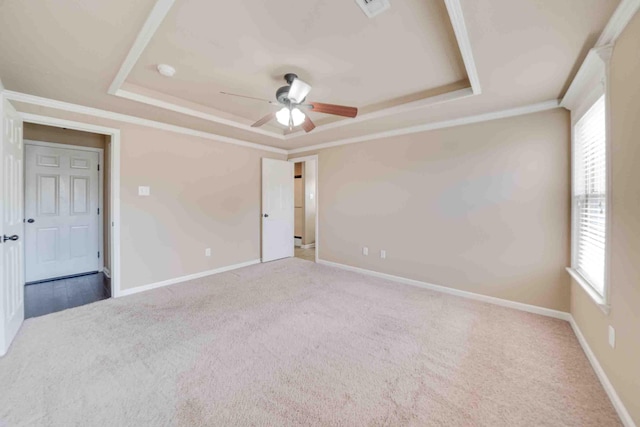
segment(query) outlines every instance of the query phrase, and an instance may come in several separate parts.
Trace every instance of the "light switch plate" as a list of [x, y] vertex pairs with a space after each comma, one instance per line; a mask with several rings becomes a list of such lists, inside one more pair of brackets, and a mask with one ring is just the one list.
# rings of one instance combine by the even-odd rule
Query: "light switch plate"
[[386, 259], [386, 250], [381, 250], [380, 253], [380, 258], [382, 259]]
[[362, 253], [364, 256], [368, 256], [368, 247], [363, 247], [362, 252]]
[[150, 194], [150, 187], [148, 186], [139, 186], [138, 189], [138, 195], [141, 196], [149, 196]]
[[611, 326], [609, 326], [608, 331], [609, 329], [609, 334], [608, 338], [609, 340], [609, 344], [611, 348], [615, 348], [615, 329]]

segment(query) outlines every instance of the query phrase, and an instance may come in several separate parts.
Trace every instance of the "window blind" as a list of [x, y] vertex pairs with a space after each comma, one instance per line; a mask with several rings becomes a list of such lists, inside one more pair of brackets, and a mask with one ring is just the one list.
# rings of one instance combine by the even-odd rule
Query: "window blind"
[[600, 295], [604, 295], [605, 270], [606, 214], [607, 201], [606, 188], [606, 132], [605, 99], [603, 95], [574, 126], [574, 175], [573, 179], [574, 217], [573, 243], [574, 247], [574, 267], [591, 285]]

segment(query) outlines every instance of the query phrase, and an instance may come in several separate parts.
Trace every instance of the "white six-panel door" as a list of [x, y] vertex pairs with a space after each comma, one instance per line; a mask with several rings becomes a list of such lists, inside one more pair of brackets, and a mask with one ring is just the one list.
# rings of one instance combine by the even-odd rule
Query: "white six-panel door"
[[263, 158], [262, 163], [262, 261], [265, 262], [294, 256], [294, 164], [286, 161]]
[[29, 282], [96, 271], [100, 268], [102, 256], [99, 245], [100, 233], [98, 152], [33, 145], [27, 142], [25, 146], [26, 151], [25, 180], [26, 281]]
[[0, 211], [0, 314], [0, 356], [5, 354], [24, 319], [24, 282], [23, 243], [24, 239], [23, 226], [23, 158], [22, 122], [15, 110], [6, 100], [2, 99], [0, 106], [1, 126], [0, 133], [0, 156], [2, 163], [0, 167], [0, 199], [2, 203]]

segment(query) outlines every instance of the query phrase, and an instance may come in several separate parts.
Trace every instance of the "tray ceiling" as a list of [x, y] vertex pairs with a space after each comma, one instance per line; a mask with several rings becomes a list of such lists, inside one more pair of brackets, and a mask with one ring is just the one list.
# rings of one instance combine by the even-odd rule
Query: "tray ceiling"
[[[175, 3], [151, 38], [126, 80], [129, 89], [138, 87], [218, 110], [234, 117], [241, 123], [251, 123], [276, 108], [265, 103], [222, 95], [220, 91], [230, 92], [274, 100], [276, 88], [284, 85], [283, 74], [293, 71], [313, 86], [309, 100], [355, 106], [364, 111], [373, 111], [428, 97], [452, 87], [468, 86], [466, 72], [444, 2], [440, 0], [409, 0], [394, 2], [391, 9], [373, 19], [367, 18], [354, 1], [332, 0], [317, 2], [302, 2], [298, 0], [259, 2], [248, 0], [234, 1], [184, 0]], [[178, 70], [173, 78], [162, 77], [155, 69], [160, 62], [170, 64]], [[327, 116], [314, 114], [314, 119], [321, 123]]]

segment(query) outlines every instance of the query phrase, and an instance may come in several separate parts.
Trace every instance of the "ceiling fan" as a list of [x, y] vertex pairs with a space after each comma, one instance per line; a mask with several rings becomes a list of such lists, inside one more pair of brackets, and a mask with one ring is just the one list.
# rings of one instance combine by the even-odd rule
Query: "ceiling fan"
[[277, 102], [248, 96], [240, 95], [224, 92], [219, 92], [226, 95], [236, 96], [264, 101], [268, 102], [273, 105], [283, 106], [279, 111], [270, 113], [251, 125], [253, 127], [259, 127], [267, 123], [275, 118], [278, 123], [289, 127], [289, 130], [301, 125], [305, 132], [311, 132], [315, 127], [315, 125], [307, 114], [305, 114], [300, 108], [316, 112], [352, 118], [356, 117], [358, 112], [358, 108], [345, 106], [314, 102], [305, 102], [306, 98], [311, 90], [311, 86], [307, 83], [298, 78], [297, 74], [289, 73], [283, 76], [288, 85], [279, 88], [276, 92], [276, 98]]

